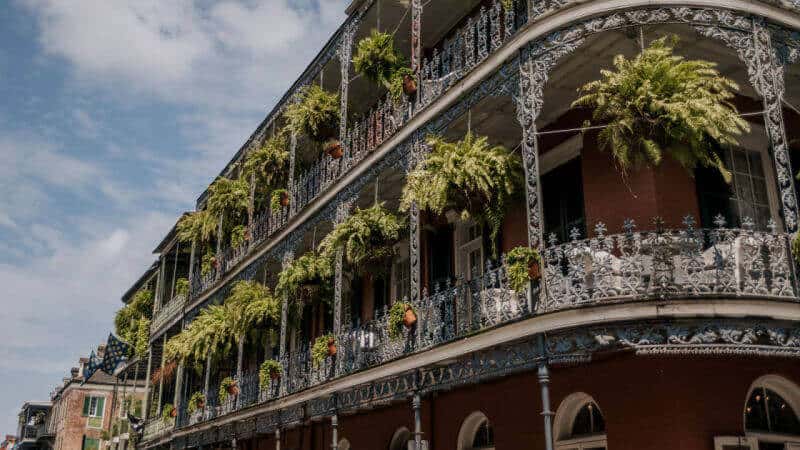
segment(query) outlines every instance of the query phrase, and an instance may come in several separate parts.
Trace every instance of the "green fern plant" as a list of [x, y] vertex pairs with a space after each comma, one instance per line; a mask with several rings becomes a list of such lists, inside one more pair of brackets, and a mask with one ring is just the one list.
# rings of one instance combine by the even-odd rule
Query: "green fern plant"
[[266, 140], [261, 148], [248, 154], [242, 167], [242, 178], [255, 184], [250, 187], [250, 207], [248, 211], [249, 221], [253, 220], [253, 214], [255, 210], [261, 210], [267, 206], [270, 192], [285, 184], [288, 178], [288, 168], [289, 156], [288, 145], [285, 133], [281, 130], [278, 134]]
[[318, 367], [330, 354], [330, 349], [331, 345], [336, 345], [336, 341], [334, 336], [331, 332], [320, 336], [313, 343], [311, 350], [311, 354], [312, 364]]
[[169, 403], [168, 403], [163, 406], [162, 411], [162, 420], [166, 422], [173, 420], [173, 419], [175, 415], [175, 410], [173, 405]]
[[150, 333], [150, 328], [151, 322], [147, 317], [142, 317], [137, 322], [137, 328], [136, 337], [134, 345], [134, 352], [137, 357], [142, 358], [147, 356]]
[[405, 76], [413, 77], [413, 73], [401, 54], [395, 48], [392, 34], [377, 31], [373, 29], [370, 36], [363, 38], [358, 44], [352, 61], [356, 72], [376, 83], [382, 84], [390, 93], [395, 100], [399, 100], [403, 94], [403, 81]]
[[209, 248], [206, 253], [202, 256], [201, 261], [201, 275], [204, 276], [208, 275], [215, 268], [216, 262], [216, 258], [213, 252]]
[[204, 408], [206, 400], [205, 395], [201, 392], [197, 391], [192, 394], [189, 400], [187, 407], [187, 411], [191, 414], [195, 413], [195, 412]]
[[201, 243], [208, 243], [216, 235], [218, 226], [218, 218], [213, 217], [207, 210], [201, 210], [184, 214], [179, 220], [176, 226], [178, 239], [184, 243], [190, 243], [194, 241]]
[[524, 292], [529, 285], [529, 281], [533, 280], [530, 268], [534, 265], [541, 265], [542, 259], [538, 251], [527, 246], [522, 246], [514, 248], [506, 254], [505, 263], [506, 273], [510, 288], [519, 293]]
[[307, 288], [311, 286], [320, 286], [330, 282], [333, 276], [332, 260], [327, 256], [310, 251], [296, 259], [280, 272], [275, 290], [281, 296], [286, 295], [294, 299], [308, 296], [306, 292]]
[[435, 214], [441, 214], [450, 209], [457, 209], [464, 221], [472, 217], [476, 222], [489, 225], [493, 249], [496, 254], [495, 242], [507, 209], [522, 186], [522, 168], [520, 162], [509, 150], [502, 146], [490, 146], [486, 137], [477, 137], [468, 132], [463, 140], [452, 143], [435, 136], [428, 138], [428, 144], [433, 148], [408, 176], [401, 197], [400, 209], [407, 212], [414, 201], [421, 210], [427, 210]]
[[399, 339], [402, 335], [402, 331], [404, 327], [405, 312], [410, 309], [416, 316], [416, 312], [414, 309], [412, 304], [408, 302], [395, 301], [389, 310], [388, 315], [388, 320], [387, 324], [389, 337], [393, 340]]
[[236, 248], [240, 247], [246, 243], [247, 239], [247, 228], [243, 225], [238, 225], [233, 227], [230, 233], [230, 242], [232, 247]]
[[731, 176], [717, 151], [718, 147], [738, 145], [735, 137], [749, 130], [749, 125], [742, 119], [732, 101], [739, 85], [717, 72], [714, 63], [702, 60], [687, 60], [672, 53], [678, 38], [665, 36], [654, 41], [632, 60], [618, 54], [613, 60], [614, 70], [601, 70], [602, 79], [588, 83], [578, 90], [584, 95], [573, 102], [573, 106], [593, 107], [593, 122], [606, 126], [598, 134], [598, 144], [603, 149], [610, 149], [623, 174], [633, 167], [659, 165], [665, 152], [690, 171], [699, 166], [716, 168], [726, 181], [730, 182]]
[[300, 97], [298, 102], [292, 103], [287, 106], [285, 114], [287, 121], [287, 128], [292, 132], [298, 134], [305, 134], [315, 141], [322, 142], [338, 133], [340, 117], [340, 104], [339, 95], [328, 92], [318, 85], [309, 85], [301, 89], [299, 93]]
[[282, 373], [283, 369], [282, 365], [277, 361], [273, 359], [268, 359], [263, 362], [260, 367], [259, 372], [259, 385], [262, 390], [270, 386], [270, 381], [274, 378], [280, 377]]
[[289, 192], [285, 189], [275, 189], [271, 194], [270, 204], [270, 208], [273, 212], [278, 211], [283, 207], [282, 202], [284, 196], [289, 197]]
[[320, 245], [320, 253], [331, 259], [337, 249], [342, 249], [349, 263], [361, 268], [385, 266], [388, 259], [395, 254], [394, 245], [400, 240], [400, 233], [403, 228], [403, 220], [397, 215], [385, 208], [385, 203], [381, 203], [365, 209], [358, 208], [344, 221], [336, 226], [323, 240]]
[[218, 177], [209, 188], [209, 194], [207, 202], [207, 208], [210, 214], [214, 217], [224, 217], [229, 219], [236, 218], [247, 210], [249, 202], [249, 185], [245, 179], [231, 179], [223, 177]]
[[219, 400], [222, 404], [227, 400], [230, 395], [238, 395], [238, 383], [231, 377], [226, 377], [221, 381], [220, 385], [218, 395], [219, 393]]
[[176, 295], [185, 297], [188, 296], [189, 290], [189, 282], [187, 278], [180, 277], [176, 280], [175, 291]]

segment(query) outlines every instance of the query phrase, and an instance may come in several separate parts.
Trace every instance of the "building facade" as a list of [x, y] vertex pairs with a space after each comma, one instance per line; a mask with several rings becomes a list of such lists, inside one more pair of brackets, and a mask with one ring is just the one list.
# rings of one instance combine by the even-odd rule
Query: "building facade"
[[[146, 370], [145, 422], [140, 448], [351, 449], [715, 449], [800, 449], [800, 283], [791, 243], [798, 226], [796, 175], [800, 162], [800, 2], [764, 0], [541, 0], [356, 0], [347, 10], [348, 18], [219, 175], [241, 180], [247, 158], [284, 129], [287, 109], [314, 85], [339, 95], [338, 142], [341, 150], [324, 153], [305, 132], [287, 133], [288, 169], [281, 203], [248, 206], [246, 215], [213, 217], [216, 231], [242, 225], [245, 238], [232, 245], [221, 233], [206, 242], [183, 239], [179, 226], [169, 231], [157, 248], [158, 260], [133, 287], [155, 292]], [[739, 86], [731, 100], [750, 129], [718, 154], [730, 173], [729, 183], [707, 167], [689, 171], [668, 157], [657, 166], [623, 170], [598, 142], [599, 127], [584, 126], [592, 111], [573, 105], [580, 87], [598, 78], [618, 54], [633, 58], [652, 41], [675, 36], [675, 54], [708, 62]], [[341, 248], [334, 255], [326, 302], [280, 294], [280, 319], [257, 338], [240, 337], [223, 353], [170, 361], [165, 346], [208, 310], [227, 301], [238, 281], [254, 281], [274, 289], [283, 271], [318, 247], [328, 233], [355, 213], [376, 204], [403, 215], [403, 230], [382, 273], [359, 270]], [[472, 134], [511, 151], [522, 167], [522, 184], [494, 233], [489, 222], [470, 219], [452, 207], [439, 214], [401, 202], [408, 177], [433, 150], [429, 135], [456, 142]], [[375, 29], [394, 31], [392, 40], [416, 78], [415, 92], [396, 96], [354, 72], [353, 51]], [[541, 256], [540, 274], [523, 290], [513, 289], [506, 256], [518, 247], [536, 248]], [[392, 333], [393, 306], [403, 301], [415, 318]], [[277, 361], [281, 374], [259, 381], [259, 369], [266, 360]], [[198, 198], [197, 211], [213, 211], [207, 191]]]
[[13, 448], [18, 449], [34, 449], [49, 448], [40, 442], [41, 438], [46, 435], [46, 420], [52, 406], [51, 402], [41, 401], [28, 401], [23, 404], [19, 416], [19, 423], [17, 431], [18, 441]]

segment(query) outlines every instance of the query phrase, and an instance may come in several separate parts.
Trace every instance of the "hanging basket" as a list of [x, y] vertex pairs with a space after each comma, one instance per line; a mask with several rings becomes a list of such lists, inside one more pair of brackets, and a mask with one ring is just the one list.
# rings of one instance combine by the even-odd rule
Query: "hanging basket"
[[528, 268], [528, 272], [529, 278], [533, 281], [539, 281], [541, 278], [541, 266], [538, 261], [534, 261], [529, 264]]
[[417, 83], [415, 79], [412, 75], [407, 74], [403, 76], [403, 80], [402, 84], [403, 88], [403, 92], [408, 96], [413, 96], [417, 91]]
[[281, 206], [285, 207], [289, 206], [290, 201], [288, 192], [281, 192], [280, 195], [280, 202]]
[[238, 385], [238, 383], [235, 379], [227, 388], [227, 392], [232, 396], [236, 396], [238, 395], [240, 391]]
[[332, 357], [336, 355], [338, 351], [335, 340], [334, 338], [330, 338], [327, 343], [328, 349], [328, 357]]

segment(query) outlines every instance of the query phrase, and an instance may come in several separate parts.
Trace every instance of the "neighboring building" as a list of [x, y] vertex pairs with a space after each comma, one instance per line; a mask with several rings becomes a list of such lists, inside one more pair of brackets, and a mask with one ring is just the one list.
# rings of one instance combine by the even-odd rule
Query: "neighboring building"
[[52, 402], [42, 402], [30, 401], [24, 403], [19, 414], [19, 423], [17, 433], [19, 440], [14, 449], [44, 449], [48, 448], [47, 444], [40, 441], [46, 434], [46, 423], [51, 410]]
[[17, 441], [17, 437], [13, 435], [6, 435], [4, 440], [0, 442], [0, 450], [13, 450], [14, 447]]
[[[246, 158], [284, 127], [286, 108], [313, 83], [341, 96], [338, 128], [342, 155], [330, 144], [326, 155], [304, 132], [287, 137], [286, 201], [271, 211], [264, 201], [238, 214], [210, 216], [226, 237], [181, 243], [174, 227], [156, 248], [159, 259], [125, 296], [143, 288], [154, 290], [142, 448], [346, 449], [609, 449], [798, 450], [800, 446], [800, 274], [791, 247], [799, 225], [796, 177], [800, 162], [800, 2], [769, 0], [585, 0], [353, 0], [345, 21], [222, 171], [222, 177], [239, 178]], [[218, 357], [197, 356], [184, 364], [165, 360], [165, 345], [210, 306], [224, 301], [237, 280], [254, 280], [274, 288], [281, 270], [317, 247], [324, 236], [356, 210], [381, 202], [396, 212], [407, 176], [430, 150], [429, 134], [457, 142], [470, 133], [487, 137], [489, 144], [505, 146], [524, 167], [524, 180], [496, 235], [453, 208], [438, 216], [411, 206], [401, 213], [408, 227], [388, 246], [386, 267], [354, 267], [340, 250], [333, 259], [334, 275], [319, 289], [281, 298], [281, 319], [254, 340], [249, 335]], [[572, 106], [580, 87], [598, 78], [619, 53], [633, 58], [652, 39], [677, 35], [676, 55], [707, 60], [741, 87], [732, 100], [751, 128], [734, 147], [717, 149], [733, 180], [705, 168], [688, 173], [668, 154], [657, 168], [642, 167], [622, 173], [608, 151], [601, 151], [596, 130], [584, 126], [592, 111]], [[353, 50], [375, 27], [394, 33], [394, 42], [418, 80], [416, 93], [396, 98], [353, 70]], [[520, 245], [540, 251], [539, 279], [521, 293], [513, 290], [502, 256]], [[395, 334], [387, 328], [398, 316], [386, 310], [405, 298], [416, 317]], [[91, 396], [109, 395], [107, 384], [92, 382], [87, 394], [75, 387], [74, 409]], [[283, 372], [259, 386], [259, 366], [275, 358]], [[81, 436], [97, 439], [78, 418], [67, 449], [81, 448]], [[496, 206], [463, 194], [475, 214]], [[232, 248], [233, 225], [246, 227], [242, 244]], [[238, 387], [222, 400], [219, 387], [233, 377]], [[205, 394], [203, 407], [188, 411], [190, 397]], [[196, 202], [198, 212], [208, 207], [208, 190]], [[189, 293], [176, 288], [183, 277], [189, 280]]]
[[[131, 363], [120, 369], [119, 376], [112, 376], [100, 371], [93, 374], [89, 380], [84, 381], [82, 374], [88, 358], [80, 358], [78, 367], [72, 368], [69, 375], [52, 395], [52, 417], [48, 424], [53, 440], [52, 448], [56, 450], [96, 450], [108, 448], [126, 449], [128, 440], [128, 425], [127, 412], [140, 415], [144, 396], [144, 370], [136, 383], [133, 377], [128, 377], [126, 369], [131, 366]], [[98, 348], [98, 354], [102, 359], [103, 346]]]

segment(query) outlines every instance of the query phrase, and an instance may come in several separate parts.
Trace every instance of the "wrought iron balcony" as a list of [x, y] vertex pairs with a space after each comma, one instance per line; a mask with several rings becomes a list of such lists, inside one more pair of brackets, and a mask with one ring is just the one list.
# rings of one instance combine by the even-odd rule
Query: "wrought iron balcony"
[[175, 428], [175, 420], [165, 420], [160, 417], [156, 417], [148, 420], [145, 424], [143, 432], [143, 441], [150, 441], [164, 436], [170, 432]]
[[544, 252], [545, 271], [541, 283], [532, 283], [533, 291], [518, 293], [510, 289], [504, 262], [488, 262], [482, 271], [473, 273], [470, 280], [457, 280], [436, 286], [431, 293], [426, 290], [412, 306], [417, 315], [417, 323], [410, 329], [404, 328], [399, 336], [389, 336], [389, 309], [381, 309], [371, 321], [342, 331], [336, 338], [337, 354], [314, 364], [307, 345], [283, 360], [283, 376], [266, 387], [259, 386], [258, 373], [244, 374], [239, 380], [240, 394], [220, 404], [213, 391], [205, 408], [180, 422], [184, 426], [222, 416], [236, 410], [298, 392], [334, 379], [518, 320], [562, 310], [607, 304], [665, 299], [750, 298], [798, 301], [798, 288], [789, 236], [782, 232], [753, 230], [752, 221], [746, 220], [744, 229], [725, 228], [721, 220], [718, 228], [708, 229], [695, 228], [693, 221], [688, 218], [683, 229], [662, 229], [657, 220], [655, 231], [636, 231], [633, 221], [627, 221], [622, 234], [608, 235], [604, 224], [597, 224], [594, 238], [579, 239], [577, 231], [573, 231], [571, 241], [558, 244], [552, 236]]
[[187, 301], [186, 295], [178, 294], [173, 297], [170, 301], [163, 305], [154, 313], [151, 325], [151, 334], [155, 334], [162, 327], [178, 315], [182, 313]]
[[[465, 19], [462, 26], [453, 30], [439, 43], [435, 45], [431, 58], [423, 60], [420, 75], [419, 91], [413, 100], [406, 97], [396, 100], [387, 93], [380, 98], [363, 117], [349, 124], [341, 139], [344, 147], [344, 156], [338, 160], [323, 155], [303, 173], [297, 175], [289, 187], [290, 205], [278, 211], [263, 211], [250, 226], [251, 241], [237, 248], [229, 248], [217, 255], [217, 265], [205, 275], [194, 277], [190, 297], [197, 297], [219, 284], [224, 275], [240, 263], [250, 251], [285, 227], [288, 222], [362, 161], [367, 156], [391, 138], [415, 116], [433, 103], [509, 40], [527, 20], [526, 3], [520, 0], [512, 0], [512, 9], [504, 10], [501, 0], [494, 0], [489, 8], [483, 7], [471, 16]], [[198, 261], [196, 269], [201, 268]]]

